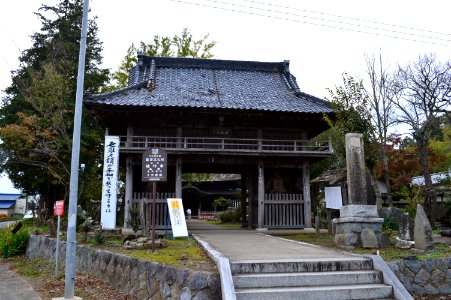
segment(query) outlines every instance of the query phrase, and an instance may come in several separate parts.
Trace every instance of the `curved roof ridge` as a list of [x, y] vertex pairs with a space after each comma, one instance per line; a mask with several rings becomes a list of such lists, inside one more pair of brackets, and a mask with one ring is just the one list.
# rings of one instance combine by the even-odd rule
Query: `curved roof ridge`
[[110, 96], [114, 96], [124, 92], [126, 92], [130, 90], [134, 90], [134, 89], [146, 87], [147, 83], [147, 80], [143, 80], [135, 84], [117, 90], [111, 91], [105, 93], [95, 94], [89, 94], [87, 95], [87, 99], [97, 99], [106, 97]]

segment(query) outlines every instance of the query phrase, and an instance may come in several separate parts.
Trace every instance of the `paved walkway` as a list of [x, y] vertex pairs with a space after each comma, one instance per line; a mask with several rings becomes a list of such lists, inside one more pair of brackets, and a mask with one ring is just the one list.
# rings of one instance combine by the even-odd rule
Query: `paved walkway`
[[28, 282], [13, 271], [9, 269], [8, 265], [0, 261], [0, 299], [5, 300], [40, 300], [41, 298], [38, 293], [36, 293]]
[[253, 229], [231, 229], [211, 224], [196, 219], [192, 219], [187, 222], [189, 232], [196, 235], [203, 240], [207, 242], [214, 248], [232, 261], [252, 260], [293, 261], [303, 259], [334, 259], [338, 258], [343, 259], [352, 259], [356, 257], [355, 255], [319, 246], [299, 242], [291, 241], [281, 238], [270, 236], [263, 232], [259, 232]]

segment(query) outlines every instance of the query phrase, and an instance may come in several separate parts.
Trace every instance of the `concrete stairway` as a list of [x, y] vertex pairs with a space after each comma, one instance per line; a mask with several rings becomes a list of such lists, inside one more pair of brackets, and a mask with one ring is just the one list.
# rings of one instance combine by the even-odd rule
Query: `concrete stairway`
[[307, 259], [292, 261], [279, 261], [275, 262], [261, 261], [236, 261], [231, 263], [231, 267], [237, 300], [250, 300], [255, 299], [262, 300], [269, 299], [273, 300], [282, 299], [313, 299], [317, 300], [324, 299], [385, 299], [394, 297], [392, 287], [383, 283], [383, 277], [381, 273], [373, 269], [373, 263], [371, 259], [359, 257], [325, 259]]

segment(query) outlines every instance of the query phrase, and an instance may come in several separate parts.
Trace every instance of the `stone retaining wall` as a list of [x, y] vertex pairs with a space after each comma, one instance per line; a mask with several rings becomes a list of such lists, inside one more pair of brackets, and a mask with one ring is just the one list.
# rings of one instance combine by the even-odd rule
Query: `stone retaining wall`
[[[218, 273], [198, 272], [187, 269], [182, 270], [155, 262], [141, 260], [86, 246], [77, 246], [76, 271], [98, 278], [116, 289], [121, 290], [140, 299], [181, 299], [186, 300], [221, 299], [220, 279]], [[41, 236], [31, 236], [26, 253], [27, 257], [51, 260], [55, 259], [56, 240]], [[64, 266], [66, 253], [66, 243], [60, 242], [60, 264]]]
[[400, 260], [392, 262], [387, 262], [387, 264], [394, 273], [409, 292], [414, 296], [441, 295], [451, 295], [451, 258], [443, 258], [434, 260], [430, 259], [422, 261], [414, 260]]

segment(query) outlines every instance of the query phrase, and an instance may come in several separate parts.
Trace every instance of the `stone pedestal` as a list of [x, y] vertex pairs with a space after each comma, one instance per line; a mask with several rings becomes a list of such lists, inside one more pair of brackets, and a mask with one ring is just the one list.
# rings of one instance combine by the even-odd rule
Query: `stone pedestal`
[[340, 208], [340, 217], [333, 220], [335, 230], [334, 241], [336, 245], [349, 248], [358, 247], [362, 247], [361, 234], [363, 229], [368, 229], [373, 231], [378, 238], [381, 235], [382, 231], [383, 218], [379, 218], [377, 212], [377, 205], [348, 205]]

